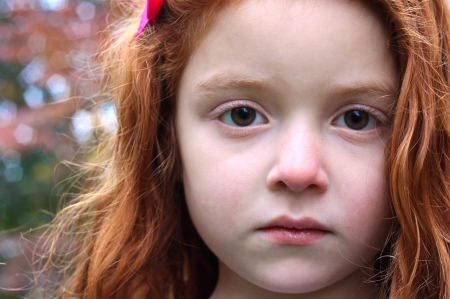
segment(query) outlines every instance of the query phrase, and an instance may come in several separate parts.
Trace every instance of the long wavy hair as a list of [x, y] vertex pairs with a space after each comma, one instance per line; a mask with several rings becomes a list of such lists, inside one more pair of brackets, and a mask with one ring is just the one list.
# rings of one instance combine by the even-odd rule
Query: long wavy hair
[[[139, 37], [134, 38], [143, 4], [141, 0], [128, 8], [127, 17], [114, 26], [101, 54], [105, 78], [105, 88], [114, 100], [118, 119], [118, 127], [114, 137], [100, 147], [103, 151], [98, 163], [92, 167], [81, 194], [60, 211], [55, 219], [48, 240], [48, 266], [65, 261], [63, 269], [66, 274], [54, 295], [59, 298], [187, 298], [208, 298], [214, 289], [218, 274], [217, 259], [204, 244], [194, 229], [185, 206], [182, 183], [180, 177], [181, 169], [174, 126], [174, 107], [179, 79], [185, 64], [220, 9], [225, 5], [233, 5], [239, 1], [223, 0], [166, 0], [158, 18], [146, 27]], [[392, 111], [394, 118], [391, 134], [386, 144], [386, 173], [395, 220], [391, 235], [374, 271], [383, 290], [380, 297], [394, 299], [450, 298], [450, 108], [448, 62], [450, 51], [449, 11], [445, 0], [375, 0], [366, 2], [380, 15], [388, 31], [391, 49], [396, 56], [400, 75], [397, 99]], [[71, 253], [61, 256], [57, 246], [69, 238]]]

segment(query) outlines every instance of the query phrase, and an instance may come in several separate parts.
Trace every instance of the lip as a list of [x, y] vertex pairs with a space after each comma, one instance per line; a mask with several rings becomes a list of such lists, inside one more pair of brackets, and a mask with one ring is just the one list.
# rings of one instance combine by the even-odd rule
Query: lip
[[317, 221], [311, 218], [294, 219], [287, 216], [282, 216], [270, 222], [265, 226], [257, 230], [271, 241], [278, 244], [284, 244], [301, 245], [305, 246], [314, 244], [331, 232], [323, 225]]

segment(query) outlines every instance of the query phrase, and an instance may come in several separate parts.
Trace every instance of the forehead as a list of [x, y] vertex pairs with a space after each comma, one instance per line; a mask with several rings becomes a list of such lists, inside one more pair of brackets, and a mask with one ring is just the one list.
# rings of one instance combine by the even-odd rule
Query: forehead
[[324, 87], [331, 82], [336, 85], [354, 84], [351, 81], [373, 81], [389, 90], [394, 90], [396, 74], [392, 54], [389, 49], [387, 32], [379, 18], [368, 6], [358, 1], [298, 0], [248, 0], [224, 8], [218, 13], [216, 19], [189, 59], [185, 71], [190, 76], [182, 76], [181, 85], [197, 86], [198, 82], [214, 76], [222, 77], [239, 75], [245, 78], [259, 76], [272, 79], [282, 84], [301, 85], [311, 80], [323, 81]]

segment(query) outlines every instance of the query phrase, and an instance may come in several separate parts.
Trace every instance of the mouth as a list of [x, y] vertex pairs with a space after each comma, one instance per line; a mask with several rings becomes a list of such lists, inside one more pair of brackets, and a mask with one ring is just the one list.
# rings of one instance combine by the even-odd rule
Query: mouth
[[327, 230], [326, 227], [313, 219], [309, 218], [295, 219], [285, 216], [276, 219], [258, 230], [262, 235], [271, 241], [278, 244], [307, 245], [313, 245], [328, 234], [331, 234], [331, 231]]

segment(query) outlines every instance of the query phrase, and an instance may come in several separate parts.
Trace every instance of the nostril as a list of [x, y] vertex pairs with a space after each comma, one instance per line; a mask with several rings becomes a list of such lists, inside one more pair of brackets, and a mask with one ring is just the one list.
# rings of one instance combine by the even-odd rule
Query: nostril
[[328, 178], [326, 172], [318, 165], [314, 167], [306, 168], [307, 167], [290, 168], [286, 167], [284, 168], [279, 165], [273, 168], [269, 173], [267, 179], [267, 186], [271, 189], [288, 189], [295, 192], [301, 192], [306, 189], [313, 190], [326, 190], [328, 185]]

